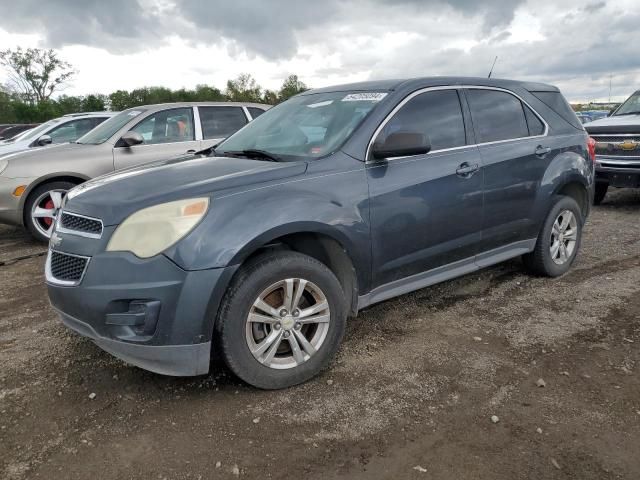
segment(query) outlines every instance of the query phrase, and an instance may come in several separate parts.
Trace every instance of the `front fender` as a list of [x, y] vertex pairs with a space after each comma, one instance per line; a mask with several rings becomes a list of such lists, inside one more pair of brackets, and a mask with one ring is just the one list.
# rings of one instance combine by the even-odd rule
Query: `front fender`
[[20, 199], [20, 210], [23, 210], [25, 202], [29, 195], [35, 188], [44, 183], [51, 181], [55, 181], [59, 179], [69, 179], [73, 178], [82, 183], [90, 179], [84, 174], [68, 171], [64, 171], [62, 172], [56, 172], [43, 175], [31, 181]]

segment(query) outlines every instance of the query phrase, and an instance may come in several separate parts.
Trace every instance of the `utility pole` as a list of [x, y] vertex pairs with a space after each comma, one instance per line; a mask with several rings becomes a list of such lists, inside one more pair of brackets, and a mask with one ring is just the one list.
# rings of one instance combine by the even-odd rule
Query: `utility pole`
[[609, 104], [611, 104], [611, 99], [612, 81], [612, 75], [610, 72], [609, 85]]

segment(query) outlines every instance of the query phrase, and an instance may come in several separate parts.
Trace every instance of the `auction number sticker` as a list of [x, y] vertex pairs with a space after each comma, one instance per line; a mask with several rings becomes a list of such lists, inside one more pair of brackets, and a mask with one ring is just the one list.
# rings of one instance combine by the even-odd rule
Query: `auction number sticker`
[[363, 101], [378, 102], [387, 96], [387, 93], [379, 92], [362, 92], [360, 93], [354, 93], [346, 95], [342, 100], [343, 102], [356, 101]]

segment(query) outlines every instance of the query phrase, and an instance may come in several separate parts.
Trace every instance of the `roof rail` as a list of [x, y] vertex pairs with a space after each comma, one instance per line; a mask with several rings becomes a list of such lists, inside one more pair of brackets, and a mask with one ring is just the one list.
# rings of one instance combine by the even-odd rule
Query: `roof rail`
[[107, 113], [108, 114], [113, 113], [115, 112], [107, 111], [95, 111], [91, 112], [83, 112], [69, 113], [62, 116], [65, 117], [73, 117], [77, 116], [94, 115], [103, 114]]

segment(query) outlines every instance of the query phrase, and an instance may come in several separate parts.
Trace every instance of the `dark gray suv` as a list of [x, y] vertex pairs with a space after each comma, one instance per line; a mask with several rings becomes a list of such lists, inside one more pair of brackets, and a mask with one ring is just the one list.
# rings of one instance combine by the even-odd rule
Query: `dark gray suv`
[[538, 275], [557, 276], [568, 271], [579, 249], [582, 228], [594, 195], [594, 146], [557, 88], [544, 84], [473, 78], [427, 78], [354, 84], [308, 91], [271, 109], [214, 148], [193, 155], [121, 171], [89, 181], [70, 191], [57, 221], [46, 264], [46, 276], [50, 300], [65, 324], [117, 357], [148, 370], [169, 375], [196, 375], [208, 372], [212, 350], [218, 351], [235, 374], [259, 388], [282, 388], [305, 381], [326, 367], [340, 345], [347, 319], [372, 304], [521, 255], [527, 268]]

